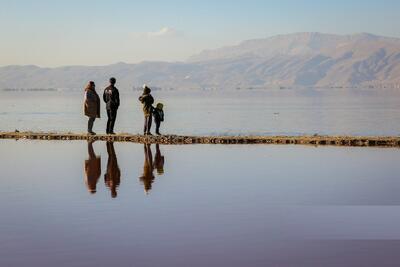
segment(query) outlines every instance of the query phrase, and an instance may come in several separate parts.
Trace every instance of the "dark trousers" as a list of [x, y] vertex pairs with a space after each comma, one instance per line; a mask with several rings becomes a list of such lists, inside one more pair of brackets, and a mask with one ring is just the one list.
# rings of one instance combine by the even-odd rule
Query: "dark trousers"
[[157, 134], [161, 133], [159, 131], [161, 123], [162, 122], [155, 119], [156, 131]]
[[150, 133], [150, 131], [152, 123], [152, 116], [150, 115], [146, 116], [148, 115], [145, 115], [144, 122], [144, 134], [149, 133]]
[[107, 123], [107, 127], [106, 132], [107, 134], [115, 132], [114, 131], [114, 125], [116, 120], [117, 114], [117, 109], [108, 109], [107, 112], [108, 119]]
[[93, 132], [93, 125], [96, 118], [94, 117], [89, 117], [88, 124], [88, 131], [89, 133]]

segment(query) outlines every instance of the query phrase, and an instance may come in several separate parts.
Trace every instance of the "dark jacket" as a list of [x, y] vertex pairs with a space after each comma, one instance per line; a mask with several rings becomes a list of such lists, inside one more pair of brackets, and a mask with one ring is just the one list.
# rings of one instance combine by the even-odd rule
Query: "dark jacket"
[[106, 109], [109, 110], [117, 110], [120, 104], [119, 92], [117, 88], [111, 85], [104, 90], [103, 97], [103, 99], [106, 104]]
[[154, 103], [154, 99], [151, 94], [143, 94], [143, 95], [139, 97], [139, 101], [143, 104], [143, 111], [145, 116], [151, 116], [153, 108], [152, 105]]
[[96, 91], [95, 91], [91, 89], [87, 89], [85, 92], [84, 109], [84, 114], [89, 117], [92, 118], [100, 118], [100, 99]]
[[163, 110], [158, 108], [154, 108], [153, 111], [154, 120], [157, 122], [163, 122], [164, 120], [164, 114]]

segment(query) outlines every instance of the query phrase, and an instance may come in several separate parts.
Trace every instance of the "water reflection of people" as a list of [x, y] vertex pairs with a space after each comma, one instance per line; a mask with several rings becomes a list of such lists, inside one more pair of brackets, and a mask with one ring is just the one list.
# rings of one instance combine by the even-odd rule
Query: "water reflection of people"
[[89, 192], [93, 194], [96, 193], [96, 186], [101, 174], [101, 157], [96, 155], [93, 148], [93, 142], [89, 140], [88, 145], [88, 154], [89, 158], [85, 161], [85, 182]]
[[150, 144], [145, 144], [144, 147], [144, 155], [145, 157], [144, 162], [143, 173], [141, 177], [140, 176], [140, 180], [143, 184], [145, 193], [148, 194], [151, 189], [152, 189], [152, 185], [155, 179], [155, 177], [153, 173], [154, 169], [157, 169], [157, 173], [160, 175], [164, 173], [164, 157], [165, 156], [161, 155], [160, 149], [158, 144], [156, 144], [156, 154], [154, 160], [154, 165], [153, 162], [152, 153]]
[[152, 184], [155, 178], [153, 172], [153, 165], [152, 154], [150, 144], [144, 144], [144, 155], [145, 157], [144, 162], [143, 173], [140, 179], [144, 186], [144, 190], [147, 195], [150, 190], [151, 190], [152, 186]]
[[117, 188], [119, 187], [120, 183], [120, 177], [121, 175], [117, 160], [113, 142], [107, 142], [107, 151], [108, 155], [107, 170], [104, 176], [105, 185], [110, 189], [112, 198], [118, 197], [117, 196]]
[[159, 175], [162, 175], [164, 172], [164, 156], [162, 155], [161, 154], [159, 146], [159, 144], [156, 144], [156, 153], [154, 159], [154, 166], [157, 171], [158, 176]]

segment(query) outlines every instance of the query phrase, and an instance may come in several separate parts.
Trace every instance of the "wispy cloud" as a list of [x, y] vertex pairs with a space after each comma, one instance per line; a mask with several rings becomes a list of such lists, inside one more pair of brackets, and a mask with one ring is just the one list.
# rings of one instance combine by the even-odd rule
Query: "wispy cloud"
[[164, 27], [159, 30], [154, 32], [147, 32], [147, 37], [152, 38], [157, 38], [172, 37], [176, 37], [181, 35], [179, 32], [172, 28], [168, 27]]

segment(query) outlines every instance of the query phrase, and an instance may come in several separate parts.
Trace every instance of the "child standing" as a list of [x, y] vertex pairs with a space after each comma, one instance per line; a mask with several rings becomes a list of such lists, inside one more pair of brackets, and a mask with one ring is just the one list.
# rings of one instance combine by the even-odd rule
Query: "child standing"
[[157, 135], [161, 135], [159, 131], [160, 125], [164, 120], [163, 104], [161, 103], [159, 103], [155, 106], [157, 107], [153, 109], [153, 113], [154, 119], [156, 126], [156, 133]]

